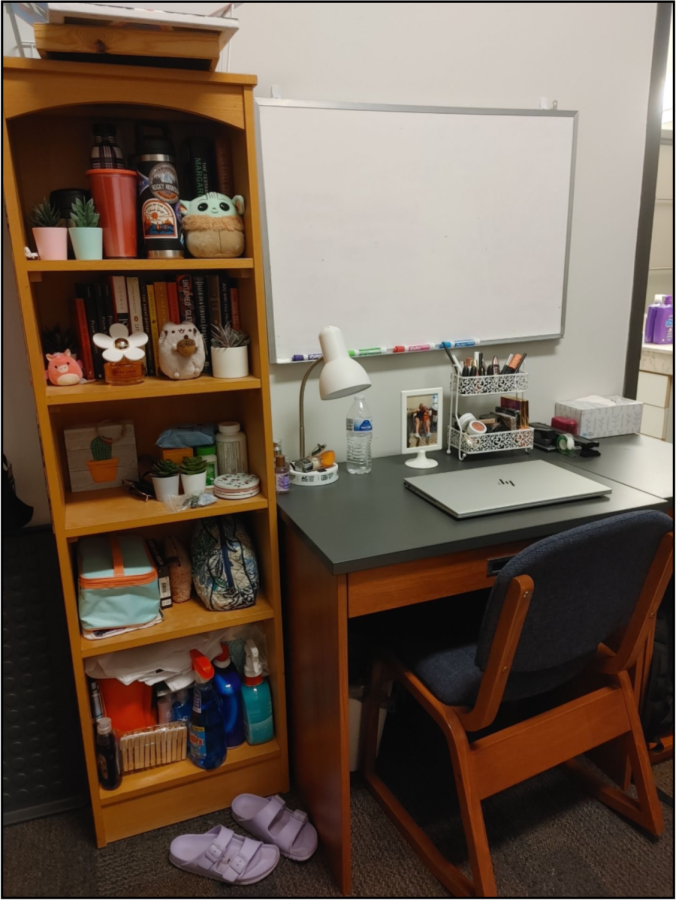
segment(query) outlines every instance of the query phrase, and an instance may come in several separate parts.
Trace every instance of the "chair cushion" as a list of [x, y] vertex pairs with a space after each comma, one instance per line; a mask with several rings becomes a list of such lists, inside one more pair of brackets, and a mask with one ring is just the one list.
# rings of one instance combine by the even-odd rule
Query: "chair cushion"
[[[398, 648], [398, 655], [402, 661], [443, 704], [455, 706], [472, 706], [476, 699], [483, 674], [475, 663], [477, 643], [468, 643], [451, 647], [442, 645], [431, 649], [429, 644], [411, 644]], [[544, 693], [562, 684], [584, 669], [594, 654], [589, 654], [559, 666], [528, 673], [511, 672], [504, 696], [504, 700], [518, 700]]]

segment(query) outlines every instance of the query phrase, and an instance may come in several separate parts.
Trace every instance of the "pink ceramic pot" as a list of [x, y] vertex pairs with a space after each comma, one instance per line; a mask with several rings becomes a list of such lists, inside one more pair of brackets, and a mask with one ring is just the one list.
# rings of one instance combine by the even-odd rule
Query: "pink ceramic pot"
[[32, 230], [40, 260], [67, 260], [68, 256], [68, 229], [64, 227], [34, 227]]

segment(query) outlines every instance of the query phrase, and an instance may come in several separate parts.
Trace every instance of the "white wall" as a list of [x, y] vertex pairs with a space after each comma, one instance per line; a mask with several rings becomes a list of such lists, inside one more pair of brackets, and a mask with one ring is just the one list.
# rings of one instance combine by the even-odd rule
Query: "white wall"
[[[258, 74], [260, 96], [269, 96], [272, 83], [280, 86], [283, 97], [340, 101], [536, 108], [540, 96], [558, 100], [559, 108], [579, 110], [578, 152], [565, 337], [561, 341], [525, 344], [531, 376], [531, 412], [534, 419], [549, 420], [556, 400], [588, 394], [622, 392], [643, 159], [656, 5], [652, 3], [244, 3], [237, 11], [242, 29], [231, 44], [230, 71]], [[399, 452], [399, 392], [404, 389], [447, 384], [449, 371], [443, 352], [417, 357], [370, 359], [365, 363], [374, 383], [367, 396], [375, 421], [374, 454], [387, 455]], [[297, 366], [272, 366], [272, 397], [275, 437], [282, 438], [287, 455], [297, 454], [298, 391], [302, 370]], [[350, 401], [320, 402], [314, 374], [306, 394], [307, 442], [325, 441], [345, 458], [344, 418]], [[338, 309], [333, 324], [341, 325]]]
[[[561, 341], [527, 344], [532, 418], [548, 420], [556, 400], [591, 393], [620, 393], [622, 387], [631, 295], [656, 3], [244, 3], [237, 12], [242, 28], [230, 45], [230, 71], [258, 74], [260, 96], [269, 96], [271, 84], [279, 84], [285, 97], [342, 101], [536, 108], [540, 97], [558, 100], [559, 108], [579, 110], [578, 153], [565, 337]], [[367, 397], [375, 418], [375, 455], [388, 455], [399, 451], [399, 392], [404, 389], [447, 384], [449, 371], [441, 353], [416, 357], [371, 359], [365, 363], [374, 383]], [[282, 439], [288, 456], [297, 454], [298, 391], [302, 370], [297, 366], [272, 366], [272, 396], [275, 436]], [[344, 418], [350, 401], [320, 402], [314, 375], [307, 390], [307, 442], [325, 441], [345, 458]], [[19, 414], [34, 421], [25, 376], [6, 384], [5, 447], [18, 470], [19, 458], [34, 439], [34, 432], [22, 430]], [[17, 475], [24, 500], [43, 477], [34, 462]], [[15, 353], [21, 345], [16, 320], [7, 319], [2, 345]], [[7, 287], [6, 304], [17, 304], [12, 284]]]

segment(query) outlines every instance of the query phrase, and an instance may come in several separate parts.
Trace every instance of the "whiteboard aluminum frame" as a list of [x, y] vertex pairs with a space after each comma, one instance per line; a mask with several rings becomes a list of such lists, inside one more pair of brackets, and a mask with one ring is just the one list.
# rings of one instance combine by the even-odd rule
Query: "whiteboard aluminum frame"
[[[270, 106], [277, 107], [392, 112], [425, 113], [452, 115], [529, 116], [559, 118], [573, 118], [573, 129], [568, 208], [561, 311], [561, 328], [558, 333], [536, 336], [487, 339], [481, 340], [481, 346], [488, 346], [559, 339], [564, 336], [565, 332], [574, 193], [579, 111], [552, 109], [520, 109], [381, 104], [353, 103], [264, 98], [255, 98], [256, 153], [257, 157], [262, 247], [268, 335], [269, 359], [272, 364], [285, 364], [307, 360], [278, 360], [274, 328], [274, 310], [272, 296], [272, 284], [267, 221], [266, 199], [263, 166], [260, 108]], [[443, 335], [443, 340], [454, 340], [454, 335]], [[439, 349], [434, 348], [429, 351], [416, 351], [426, 353]]]

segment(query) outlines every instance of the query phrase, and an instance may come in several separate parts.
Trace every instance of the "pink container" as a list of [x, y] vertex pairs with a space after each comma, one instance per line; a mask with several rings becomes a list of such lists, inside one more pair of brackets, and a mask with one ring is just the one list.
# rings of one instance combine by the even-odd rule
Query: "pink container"
[[68, 256], [68, 229], [64, 227], [36, 227], [32, 229], [38, 255], [41, 260], [67, 260]]
[[137, 208], [136, 171], [123, 169], [92, 169], [87, 171], [92, 195], [96, 209], [100, 214], [100, 225], [103, 230], [103, 250], [105, 258], [137, 258], [137, 228], [136, 224]]

